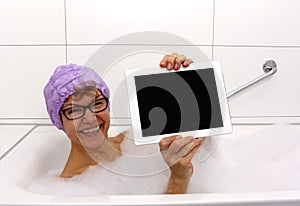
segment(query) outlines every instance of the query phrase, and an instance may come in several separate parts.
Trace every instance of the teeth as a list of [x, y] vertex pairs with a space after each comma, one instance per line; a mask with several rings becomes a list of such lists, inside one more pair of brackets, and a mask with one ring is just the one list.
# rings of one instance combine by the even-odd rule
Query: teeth
[[99, 130], [99, 124], [98, 126], [93, 128], [82, 130], [83, 133], [91, 133], [96, 131]]

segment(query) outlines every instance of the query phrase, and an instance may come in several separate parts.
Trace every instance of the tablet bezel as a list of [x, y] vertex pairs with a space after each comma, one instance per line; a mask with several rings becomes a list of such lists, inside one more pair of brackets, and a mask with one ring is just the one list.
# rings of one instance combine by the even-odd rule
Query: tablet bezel
[[[169, 71], [165, 69], [157, 68], [146, 68], [130, 69], [125, 72], [126, 78], [130, 110], [132, 126], [134, 141], [136, 145], [150, 144], [159, 142], [163, 138], [169, 136], [175, 135], [200, 137], [204, 137], [216, 135], [227, 134], [232, 132], [232, 125], [230, 117], [230, 113], [228, 104], [226, 91], [222, 72], [220, 63], [217, 61], [210, 61], [212, 62], [198, 63], [192, 63], [189, 67], [178, 70], [173, 70]], [[178, 72], [178, 71], [182, 72], [192, 70], [197, 70], [200, 69], [213, 69], [214, 73], [220, 106], [222, 117], [223, 123], [223, 127], [213, 128], [201, 130], [196, 130], [184, 132], [173, 133], [143, 137], [142, 134], [138, 104], [136, 86], [134, 77], [136, 76]]]

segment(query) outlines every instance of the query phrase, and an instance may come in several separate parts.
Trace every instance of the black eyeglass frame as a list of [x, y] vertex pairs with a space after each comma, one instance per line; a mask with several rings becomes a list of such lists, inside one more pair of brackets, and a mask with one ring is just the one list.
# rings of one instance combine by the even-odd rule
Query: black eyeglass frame
[[[85, 115], [86, 111], [86, 109], [88, 109], [93, 113], [98, 113], [103, 111], [107, 109], [108, 105], [108, 98], [104, 97], [105, 98], [96, 99], [93, 103], [92, 101], [89, 105], [85, 106], [76, 106], [76, 108], [79, 107], [77, 108], [82, 108], [83, 110], [83, 114], [79, 117], [73, 118], [69, 118], [66, 113], [68, 110], [72, 109], [72, 107], [64, 109], [59, 111], [59, 113], [64, 115], [67, 118], [65, 119], [71, 120], [75, 120], [81, 118]], [[104, 99], [106, 103], [105, 109], [104, 107], [102, 110], [96, 112], [92, 111], [91, 106], [92, 105], [96, 103], [97, 101], [102, 100]]]

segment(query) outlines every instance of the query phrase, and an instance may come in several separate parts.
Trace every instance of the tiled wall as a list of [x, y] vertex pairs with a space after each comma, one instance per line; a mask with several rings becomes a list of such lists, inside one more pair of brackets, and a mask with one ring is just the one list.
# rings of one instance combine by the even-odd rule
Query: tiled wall
[[[277, 61], [279, 72], [267, 80], [249, 89], [230, 101], [230, 109], [233, 117], [300, 116], [300, 102], [299, 87], [300, 70], [298, 62], [300, 58], [300, 0], [251, 0], [246, 1], [234, 0], [159, 0], [145, 1], [133, 0], [1, 0], [0, 5], [0, 85], [1, 97], [0, 118], [48, 118], [45, 108], [42, 89], [56, 66], [72, 62], [92, 66], [96, 58], [102, 72], [113, 91], [116, 91], [123, 80], [121, 69], [139, 66], [156, 66], [161, 55], [152, 51], [163, 47], [165, 52], [183, 52], [195, 59], [193, 49], [200, 49], [207, 55], [208, 59], [221, 61], [223, 69], [227, 91], [231, 91], [246, 82], [262, 74], [262, 61], [271, 58]], [[152, 38], [129, 38], [127, 42], [123, 39], [118, 42], [118, 38], [138, 32], [145, 31], [169, 32], [190, 42], [190, 44], [184, 43], [173, 38], [160, 39]], [[129, 51], [133, 52], [129, 57], [111, 60], [112, 56], [117, 55], [121, 51]], [[127, 116], [127, 111], [115, 111], [115, 116]], [[100, 51], [106, 43], [106, 50]]]

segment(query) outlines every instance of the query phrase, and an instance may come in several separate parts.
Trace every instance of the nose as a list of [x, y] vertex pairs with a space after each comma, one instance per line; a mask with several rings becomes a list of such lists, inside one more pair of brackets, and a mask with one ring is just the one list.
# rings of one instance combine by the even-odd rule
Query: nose
[[85, 114], [83, 117], [82, 122], [85, 123], [90, 124], [95, 122], [96, 120], [96, 114], [92, 112], [88, 109], [86, 109]]

